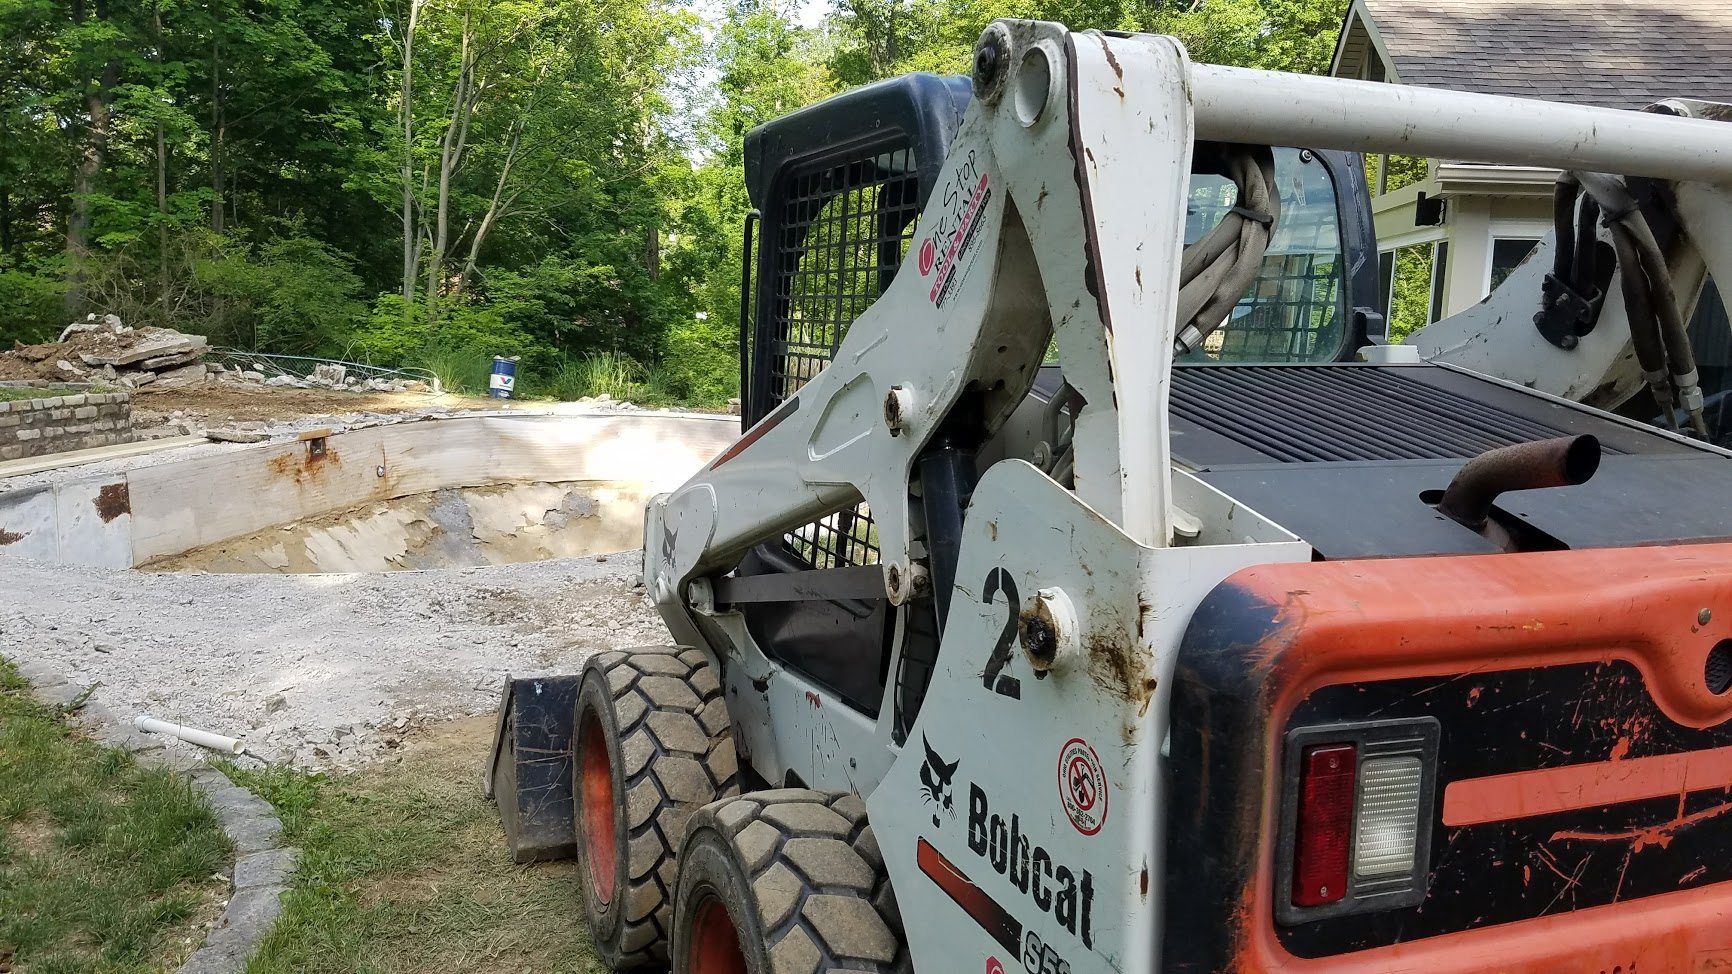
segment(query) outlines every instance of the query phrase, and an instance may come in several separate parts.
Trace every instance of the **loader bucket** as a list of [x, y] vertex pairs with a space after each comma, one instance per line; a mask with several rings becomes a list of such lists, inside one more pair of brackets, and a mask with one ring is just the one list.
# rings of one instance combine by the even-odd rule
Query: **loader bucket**
[[575, 856], [572, 781], [573, 715], [582, 676], [574, 675], [508, 678], [502, 698], [484, 788], [497, 805], [513, 862], [523, 863], [561, 859]]

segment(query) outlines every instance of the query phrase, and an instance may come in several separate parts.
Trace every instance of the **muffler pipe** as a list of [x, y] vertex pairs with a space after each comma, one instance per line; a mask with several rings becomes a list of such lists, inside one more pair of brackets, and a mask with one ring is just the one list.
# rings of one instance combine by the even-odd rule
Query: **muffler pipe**
[[1591, 434], [1518, 444], [1490, 450], [1469, 461], [1454, 477], [1436, 507], [1439, 512], [1477, 533], [1485, 529], [1494, 500], [1507, 491], [1577, 485], [1587, 482], [1597, 470], [1601, 457], [1600, 442]]

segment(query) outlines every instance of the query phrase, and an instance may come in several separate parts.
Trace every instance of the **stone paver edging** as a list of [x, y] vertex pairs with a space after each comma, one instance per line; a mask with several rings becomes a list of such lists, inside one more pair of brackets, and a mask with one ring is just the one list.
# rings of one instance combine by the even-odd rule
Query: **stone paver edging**
[[[187, 774], [193, 787], [203, 793], [235, 849], [231, 896], [218, 925], [180, 968], [177, 974], [235, 974], [241, 970], [282, 910], [281, 900], [298, 859], [298, 849], [281, 845], [282, 826], [270, 804], [183, 749], [166, 747], [162, 738], [140, 733], [126, 720], [95, 700], [86, 700], [73, 720], [105, 746], [127, 749], [142, 764], [167, 768]], [[37, 699], [49, 705], [65, 706], [75, 702], [85, 689], [68, 682], [52, 666], [9, 656], [5, 657], [31, 685]]]

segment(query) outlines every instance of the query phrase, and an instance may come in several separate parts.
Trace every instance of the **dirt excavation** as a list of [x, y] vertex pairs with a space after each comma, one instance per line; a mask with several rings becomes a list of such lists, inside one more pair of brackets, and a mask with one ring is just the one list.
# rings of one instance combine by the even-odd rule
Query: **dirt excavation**
[[236, 424], [275, 424], [310, 418], [343, 420], [347, 417], [369, 414], [394, 415], [432, 411], [465, 412], [519, 408], [526, 405], [515, 401], [431, 393], [391, 393], [265, 388], [242, 386], [213, 385], [195, 389], [145, 387], [133, 392], [132, 412], [135, 431], [175, 424], [193, 430]]

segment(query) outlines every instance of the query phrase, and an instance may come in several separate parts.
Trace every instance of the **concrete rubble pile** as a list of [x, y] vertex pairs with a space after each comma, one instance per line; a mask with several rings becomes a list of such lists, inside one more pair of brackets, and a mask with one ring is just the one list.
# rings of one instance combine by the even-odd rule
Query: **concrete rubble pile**
[[111, 314], [68, 325], [55, 342], [19, 346], [0, 354], [0, 379], [15, 379], [113, 383], [129, 389], [157, 382], [167, 388], [204, 384], [208, 374], [202, 359], [208, 348], [207, 338], [158, 327], [134, 328], [124, 325], [119, 317]]
[[67, 325], [55, 342], [17, 346], [0, 354], [0, 380], [37, 380], [111, 383], [131, 390], [151, 384], [158, 388], [186, 388], [212, 382], [223, 384], [375, 392], [425, 392], [430, 388], [420, 381], [355, 375], [342, 364], [320, 364], [306, 377], [290, 374], [262, 363], [228, 366], [202, 361], [209, 350], [208, 338], [161, 327], [129, 327], [117, 315], [110, 314]]
[[429, 392], [429, 386], [423, 382], [398, 378], [369, 377], [350, 374], [347, 366], [337, 363], [325, 363], [316, 365], [311, 374], [304, 377], [282, 373], [271, 375], [269, 366], [256, 362], [218, 372], [218, 381], [260, 384], [271, 387], [376, 392]]

